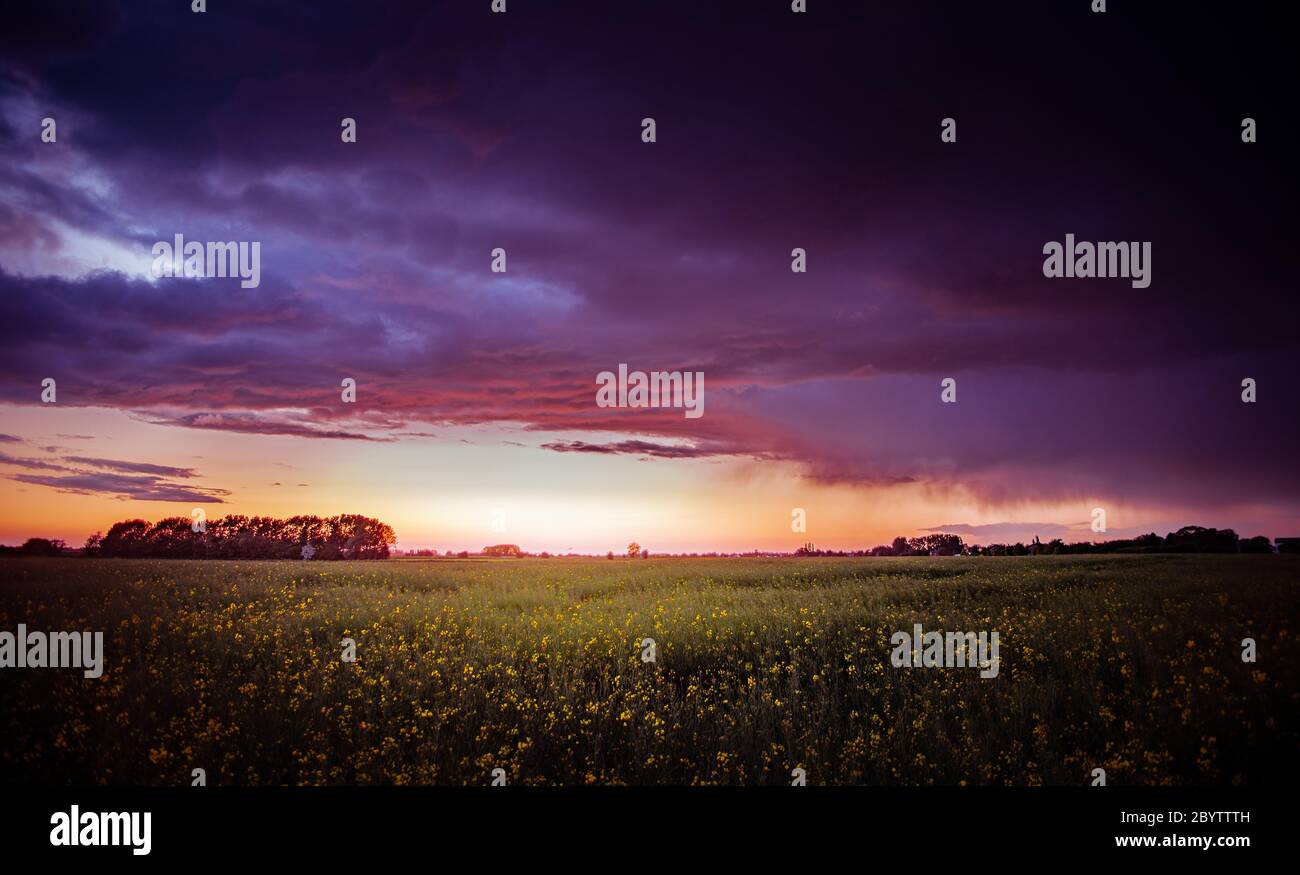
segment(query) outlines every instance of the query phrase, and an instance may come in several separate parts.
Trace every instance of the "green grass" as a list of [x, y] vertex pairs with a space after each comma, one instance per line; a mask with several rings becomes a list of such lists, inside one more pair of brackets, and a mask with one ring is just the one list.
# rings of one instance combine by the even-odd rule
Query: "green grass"
[[[1093, 768], [1106, 768], [1109, 784], [1264, 783], [1295, 773], [1298, 739], [1300, 561], [1284, 555], [932, 559], [445, 560], [344, 563], [0, 559], [0, 629], [104, 631], [106, 655], [104, 677], [91, 681], [72, 669], [0, 669], [0, 778], [7, 782], [188, 784], [192, 768], [205, 768], [209, 784], [488, 783], [493, 768], [504, 768], [511, 784], [788, 784], [791, 768], [804, 767], [810, 784], [1089, 784]], [[894, 669], [889, 635], [918, 623], [929, 629], [999, 631], [1001, 672], [990, 680], [971, 669]], [[357, 663], [341, 662], [343, 637], [358, 641]], [[642, 663], [639, 641], [654, 638], [658, 661]], [[1258, 662], [1241, 661], [1241, 640], [1257, 640]]]

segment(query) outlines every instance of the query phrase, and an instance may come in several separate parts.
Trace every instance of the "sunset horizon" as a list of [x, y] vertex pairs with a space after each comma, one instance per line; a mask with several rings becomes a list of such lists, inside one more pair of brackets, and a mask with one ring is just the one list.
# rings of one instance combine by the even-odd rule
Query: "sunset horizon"
[[[1028, 542], [1034, 538], [1103, 542], [1154, 532], [1163, 535], [1185, 525], [1230, 528], [1242, 536], [1290, 537], [1300, 530], [1287, 510], [1129, 507], [1099, 498], [989, 506], [953, 488], [934, 498], [936, 484], [893, 484], [881, 487], [813, 483], [796, 462], [663, 459], [634, 453], [555, 453], [546, 443], [578, 440], [586, 434], [408, 422], [409, 428], [441, 429], [440, 436], [385, 437], [381, 431], [373, 439], [386, 442], [365, 450], [365, 460], [390, 459], [395, 477], [383, 479], [365, 467], [350, 467], [349, 441], [266, 435], [210, 433], [148, 423], [107, 409], [61, 411], [53, 424], [41, 410], [44, 425], [56, 430], [0, 435], [0, 460], [14, 470], [54, 471], [54, 476], [13, 474], [4, 488], [13, 495], [0, 522], [0, 543], [17, 545], [29, 538], [63, 539], [72, 548], [121, 520], [189, 517], [197, 507], [211, 519], [228, 515], [286, 517], [305, 514], [359, 513], [386, 521], [397, 533], [396, 550], [480, 551], [485, 545], [515, 543], [529, 553], [601, 555], [637, 540], [653, 553], [792, 552], [808, 541], [828, 550], [857, 550], [939, 531], [961, 535], [968, 544]], [[158, 441], [172, 449], [143, 457], [117, 448], [138, 447], [155, 431], [170, 433]], [[1103, 506], [1109, 519], [1104, 531], [1093, 528], [1092, 510]], [[447, 484], [424, 495], [418, 477]], [[804, 532], [792, 527], [792, 511], [803, 511]], [[646, 437], [643, 433], [623, 432], [613, 443]], [[19, 415], [4, 418], [11, 430]], [[484, 471], [483, 481], [467, 472]]]

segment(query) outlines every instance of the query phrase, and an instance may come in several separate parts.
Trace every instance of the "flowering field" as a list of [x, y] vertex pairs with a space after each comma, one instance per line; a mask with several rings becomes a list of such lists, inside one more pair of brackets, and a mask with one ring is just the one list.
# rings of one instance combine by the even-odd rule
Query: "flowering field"
[[[1294, 771], [1300, 734], [1299, 560], [1286, 556], [941, 558], [937, 559], [459, 560], [360, 562], [0, 559], [0, 629], [103, 631], [103, 677], [90, 679], [75, 669], [0, 668], [0, 782], [188, 784], [197, 767], [215, 784], [488, 784], [499, 768], [509, 784], [789, 784], [794, 768], [805, 769], [808, 784], [1089, 784], [1100, 767], [1110, 784], [1265, 783]], [[918, 623], [928, 630], [998, 631], [1000, 671], [988, 679], [973, 668], [894, 668], [890, 638]], [[1242, 661], [1245, 638], [1256, 641], [1255, 662]], [[345, 638], [355, 640], [355, 662], [344, 661]]]

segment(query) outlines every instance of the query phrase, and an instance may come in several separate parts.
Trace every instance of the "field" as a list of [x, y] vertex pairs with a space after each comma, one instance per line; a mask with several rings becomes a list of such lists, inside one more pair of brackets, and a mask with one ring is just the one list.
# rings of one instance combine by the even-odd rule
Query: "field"
[[[208, 784], [488, 784], [499, 767], [510, 784], [790, 784], [792, 769], [805, 769], [808, 784], [1091, 784], [1093, 769], [1105, 768], [1108, 784], [1259, 784], [1294, 774], [1300, 730], [1299, 560], [1288, 556], [1010, 557], [1006, 558], [394, 561], [353, 563], [58, 559], [0, 559], [0, 630], [103, 630], [106, 655], [103, 677], [88, 680], [76, 669], [0, 669], [0, 783], [190, 784], [192, 769], [204, 768]], [[916, 623], [928, 630], [999, 631], [1001, 671], [991, 679], [970, 668], [894, 668], [890, 635]], [[1257, 662], [1242, 662], [1242, 639], [1257, 641]], [[343, 661], [343, 638], [356, 640], [356, 662]], [[643, 661], [645, 637], [655, 640], [655, 661]]]

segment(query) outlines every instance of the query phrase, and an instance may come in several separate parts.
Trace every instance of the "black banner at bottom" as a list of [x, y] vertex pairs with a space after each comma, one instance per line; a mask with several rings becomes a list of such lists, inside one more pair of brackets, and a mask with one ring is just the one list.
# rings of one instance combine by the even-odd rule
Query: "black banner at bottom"
[[719, 860], [741, 856], [807, 862], [833, 850], [867, 860], [952, 859], [968, 853], [987, 861], [1137, 855], [1182, 863], [1194, 856], [1218, 866], [1255, 850], [1286, 851], [1291, 805], [1282, 789], [1138, 788], [595, 788], [551, 789], [520, 787], [448, 788], [46, 788], [10, 786], [0, 802], [0, 842], [8, 861], [35, 855], [46, 859], [241, 863], [280, 860], [366, 861], [459, 850], [490, 863], [587, 858], [610, 849], [620, 863]]

